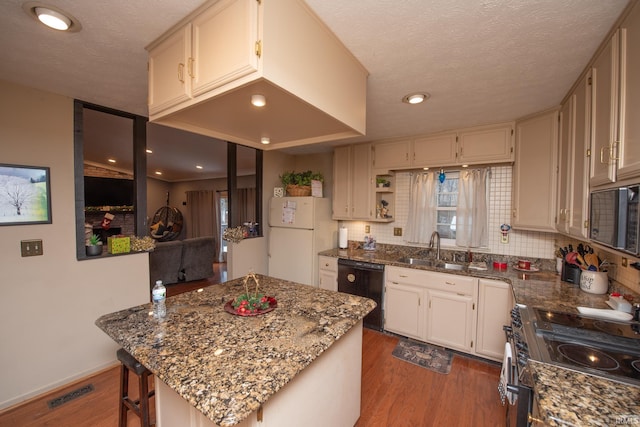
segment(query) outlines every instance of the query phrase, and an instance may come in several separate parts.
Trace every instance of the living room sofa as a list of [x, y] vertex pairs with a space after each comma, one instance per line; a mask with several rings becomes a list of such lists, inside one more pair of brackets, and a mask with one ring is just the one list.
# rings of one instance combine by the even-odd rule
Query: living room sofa
[[154, 250], [149, 253], [150, 284], [152, 288], [157, 280], [162, 280], [165, 285], [174, 283], [204, 279], [214, 276], [213, 266], [216, 252], [216, 239], [212, 237], [198, 237], [188, 239], [163, 242], [157, 242]]

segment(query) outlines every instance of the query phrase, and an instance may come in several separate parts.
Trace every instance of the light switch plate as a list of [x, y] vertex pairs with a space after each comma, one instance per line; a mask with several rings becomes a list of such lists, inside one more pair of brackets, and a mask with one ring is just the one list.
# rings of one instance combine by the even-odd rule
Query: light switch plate
[[394, 227], [394, 236], [402, 236], [402, 228], [398, 227]]
[[370, 233], [370, 225], [365, 225], [365, 233]]
[[43, 248], [41, 239], [34, 240], [21, 240], [21, 256], [23, 257], [36, 256], [43, 255]]

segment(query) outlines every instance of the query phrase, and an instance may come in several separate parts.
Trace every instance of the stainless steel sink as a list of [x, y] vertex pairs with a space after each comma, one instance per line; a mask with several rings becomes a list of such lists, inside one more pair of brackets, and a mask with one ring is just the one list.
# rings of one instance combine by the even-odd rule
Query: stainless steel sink
[[462, 264], [446, 262], [440, 262], [442, 263], [436, 264], [436, 267], [441, 268], [452, 270], [462, 270], [464, 269], [464, 265]]
[[406, 264], [412, 265], [425, 266], [445, 269], [452, 270], [463, 270], [465, 266], [463, 264], [448, 262], [442, 260], [426, 259], [405, 257], [400, 259], [399, 261]]
[[427, 259], [413, 258], [408, 257], [404, 258], [400, 258], [399, 262], [411, 265], [415, 265], [426, 266], [434, 267], [438, 261], [436, 260], [431, 259]]

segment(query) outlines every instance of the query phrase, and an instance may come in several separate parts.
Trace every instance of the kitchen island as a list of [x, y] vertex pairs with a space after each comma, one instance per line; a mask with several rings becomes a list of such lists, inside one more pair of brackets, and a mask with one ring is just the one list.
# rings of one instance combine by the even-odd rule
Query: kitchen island
[[155, 374], [156, 382], [156, 411], [159, 427], [221, 425], [259, 426], [314, 425], [352, 426], [359, 416], [360, 406], [362, 318], [376, 306], [370, 299], [334, 292], [256, 274], [260, 284], [260, 292], [275, 298], [278, 306], [272, 311], [255, 317], [241, 317], [225, 311], [224, 304], [245, 292], [242, 278], [167, 299], [167, 317], [161, 321], [151, 316], [151, 304], [145, 304], [100, 317], [95, 324]]

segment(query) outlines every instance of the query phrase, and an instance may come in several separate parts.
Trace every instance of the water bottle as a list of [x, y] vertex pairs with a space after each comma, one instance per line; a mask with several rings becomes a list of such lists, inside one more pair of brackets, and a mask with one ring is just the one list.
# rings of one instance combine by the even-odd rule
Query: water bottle
[[155, 285], [152, 290], [153, 312], [154, 318], [164, 318], [166, 315], [166, 307], [165, 303], [166, 297], [166, 289], [161, 280], [157, 280]]

